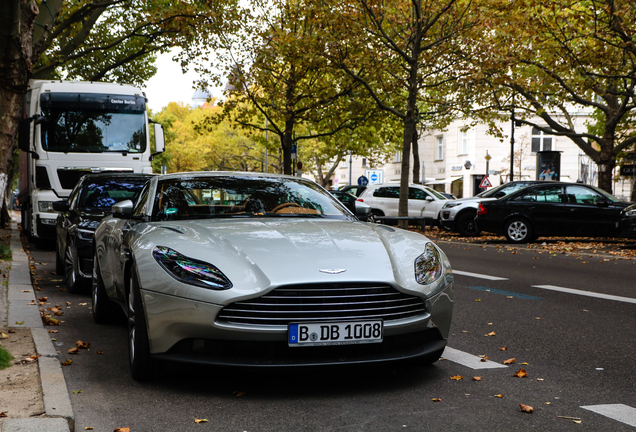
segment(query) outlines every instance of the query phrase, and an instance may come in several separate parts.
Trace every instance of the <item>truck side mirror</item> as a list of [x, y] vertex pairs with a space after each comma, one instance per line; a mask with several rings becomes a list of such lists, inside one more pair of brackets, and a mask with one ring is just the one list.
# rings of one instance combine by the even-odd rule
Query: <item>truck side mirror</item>
[[33, 118], [29, 118], [20, 120], [18, 130], [18, 147], [21, 151], [28, 152], [30, 149], [30, 124]]
[[155, 123], [153, 125], [154, 129], [155, 145], [155, 151], [154, 155], [156, 155], [164, 152], [165, 148], [164, 132], [161, 124]]

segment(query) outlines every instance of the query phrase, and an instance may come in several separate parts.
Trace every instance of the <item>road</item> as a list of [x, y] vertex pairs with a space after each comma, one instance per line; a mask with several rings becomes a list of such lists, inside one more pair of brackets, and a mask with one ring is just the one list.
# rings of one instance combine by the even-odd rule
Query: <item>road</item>
[[[135, 383], [128, 373], [125, 322], [102, 326], [92, 322], [89, 294], [69, 295], [61, 278], [54, 274], [54, 251], [28, 247], [34, 260], [36, 283], [50, 304], [63, 306], [62, 325], [50, 328], [63, 360], [70, 358], [74, 364], [63, 367], [76, 418], [76, 430], [112, 431], [118, 427], [130, 427], [130, 431], [403, 431], [407, 430], [482, 431], [543, 430], [627, 431], [636, 428], [636, 377], [633, 366], [636, 355], [636, 260], [617, 260], [597, 255], [568, 255], [524, 250], [525, 248], [440, 242], [455, 269], [455, 308], [449, 346], [442, 360], [430, 367], [393, 366], [314, 370], [259, 370], [166, 366], [157, 382]], [[65, 355], [77, 340], [90, 343], [90, 350], [81, 350], [79, 355]], [[534, 407], [532, 415], [521, 411], [519, 403]], [[528, 377], [513, 376], [524, 368]], [[502, 361], [515, 358], [515, 363], [504, 365]], [[206, 423], [195, 423], [195, 419], [208, 419]]]

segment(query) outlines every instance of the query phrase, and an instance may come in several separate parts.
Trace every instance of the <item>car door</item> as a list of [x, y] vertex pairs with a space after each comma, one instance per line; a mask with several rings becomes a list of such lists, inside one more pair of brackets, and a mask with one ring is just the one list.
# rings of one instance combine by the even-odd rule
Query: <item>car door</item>
[[541, 185], [529, 188], [508, 202], [514, 207], [510, 209], [511, 213], [527, 218], [531, 223], [536, 235], [541, 235], [564, 234], [571, 228], [567, 226], [567, 220], [563, 200], [563, 189], [562, 185]]
[[373, 194], [375, 203], [371, 206], [383, 211], [386, 216], [391, 216], [398, 217], [399, 197], [400, 188], [395, 186], [383, 186], [376, 189]]
[[611, 236], [615, 234], [617, 224], [622, 207], [616, 206], [599, 193], [593, 189], [582, 185], [568, 185], [566, 188], [568, 223], [571, 227], [572, 235], [587, 236]]
[[412, 217], [428, 217], [436, 219], [439, 210], [435, 204], [435, 199], [427, 192], [421, 189], [413, 187], [409, 187], [409, 207], [408, 215]]

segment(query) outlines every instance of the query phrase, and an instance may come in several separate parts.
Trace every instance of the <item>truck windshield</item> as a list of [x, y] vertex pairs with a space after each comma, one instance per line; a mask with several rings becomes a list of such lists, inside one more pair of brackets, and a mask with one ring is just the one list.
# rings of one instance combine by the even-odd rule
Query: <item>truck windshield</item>
[[60, 152], [112, 152], [143, 153], [146, 148], [145, 101], [137, 96], [122, 96], [60, 93], [58, 94], [43, 94], [41, 102], [42, 109], [45, 119], [42, 125], [42, 145], [45, 151]]

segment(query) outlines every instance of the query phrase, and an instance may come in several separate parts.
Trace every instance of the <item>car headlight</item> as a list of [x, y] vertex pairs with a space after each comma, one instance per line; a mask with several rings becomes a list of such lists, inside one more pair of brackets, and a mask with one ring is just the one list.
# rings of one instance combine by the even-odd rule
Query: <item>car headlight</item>
[[415, 275], [417, 283], [424, 285], [430, 284], [439, 278], [440, 278], [443, 272], [443, 264], [438, 250], [432, 243], [428, 243], [425, 248], [425, 252], [415, 259]]
[[78, 229], [77, 232], [77, 237], [81, 240], [87, 241], [91, 241], [92, 242], [94, 235], [94, 231], [90, 230], [82, 229]]
[[458, 203], [447, 203], [442, 207], [445, 208], [451, 208], [456, 206], [460, 204]]
[[632, 217], [636, 216], [636, 208], [632, 209], [624, 211], [624, 216], [631, 217]]
[[38, 208], [40, 212], [45, 213], [57, 213], [53, 209], [53, 202], [51, 201], [38, 201]]
[[229, 280], [218, 268], [211, 264], [201, 261], [189, 258], [168, 247], [156, 246], [153, 251], [153, 256], [162, 267], [173, 277], [181, 282], [205, 288], [217, 290], [226, 290], [232, 288], [232, 284]]

